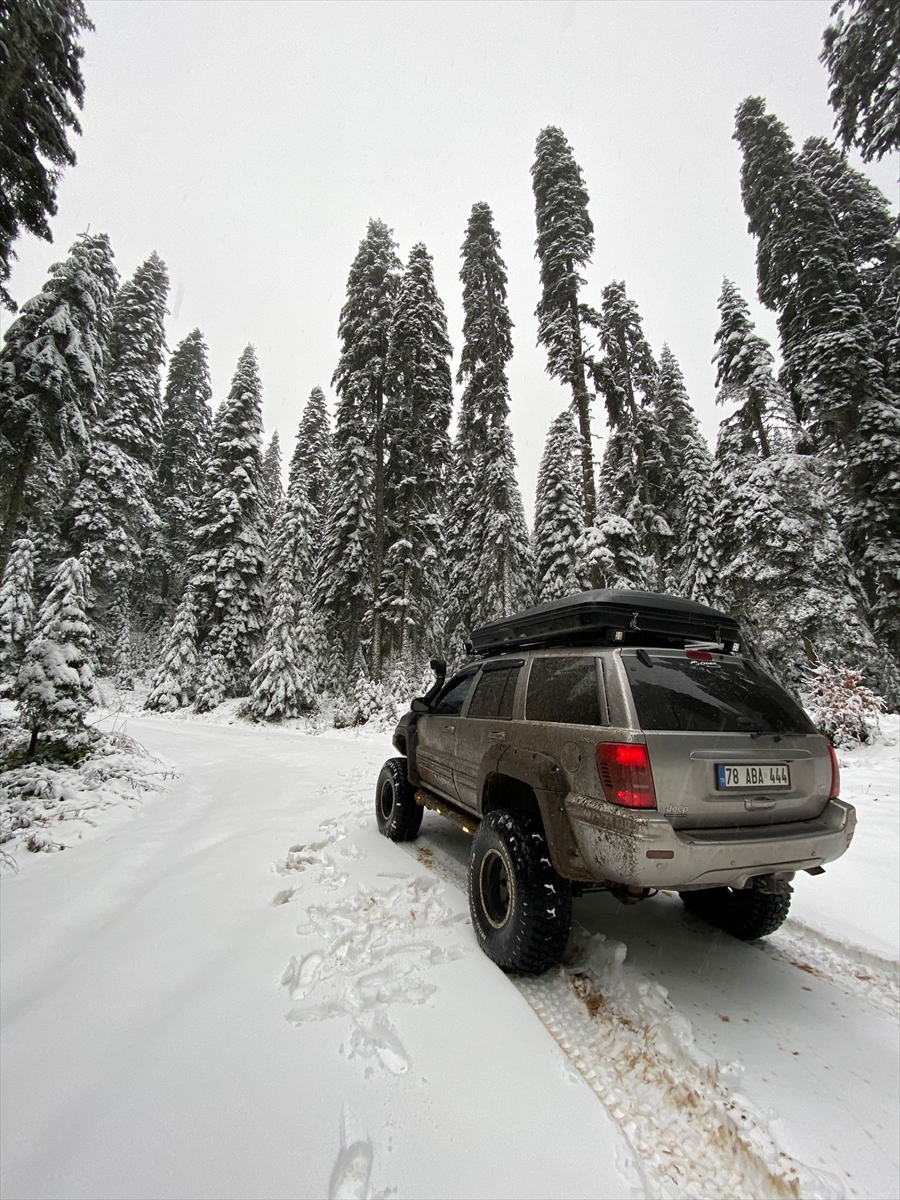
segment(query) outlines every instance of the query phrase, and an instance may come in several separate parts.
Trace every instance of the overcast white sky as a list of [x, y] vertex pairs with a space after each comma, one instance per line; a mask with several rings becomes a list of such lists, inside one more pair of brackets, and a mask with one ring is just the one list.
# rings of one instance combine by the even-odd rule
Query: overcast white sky
[[[754, 306], [762, 333], [774, 337], [774, 320], [755, 301], [754, 247], [740, 203], [738, 148], [731, 138], [735, 106], [748, 94], [762, 94], [796, 139], [833, 131], [824, 70], [817, 60], [830, 0], [494, 3], [342, 3], [86, 0], [97, 31], [86, 38], [84, 136], [76, 141], [78, 164], [62, 181], [52, 247], [29, 236], [19, 240], [10, 290], [20, 303], [40, 289], [48, 268], [86, 227], [109, 234], [124, 278], [155, 248], [167, 263], [171, 279], [169, 349], [197, 325], [209, 344], [215, 403], [226, 395], [238, 356], [248, 341], [256, 345], [262, 372], [267, 438], [276, 427], [289, 455], [302, 406], [312, 386], [329, 387], [338, 351], [336, 331], [349, 267], [371, 215], [391, 225], [403, 256], [421, 239], [431, 251], [458, 362], [462, 320], [458, 254], [472, 202], [486, 199], [493, 209], [508, 269], [516, 354], [511, 365], [512, 423], [528, 514], [548, 424], [568, 400], [546, 373], [533, 314], [539, 296], [530, 172], [537, 132], [551, 122], [564, 129], [589, 186], [597, 246], [584, 299], [595, 304], [609, 279], [624, 278], [656, 352], [666, 340], [680, 361], [704, 429], [713, 441], [718, 420], [711, 358], [722, 275], [731, 276]], [[866, 169], [893, 202], [897, 203], [897, 158]], [[602, 441], [602, 409], [594, 425]]]

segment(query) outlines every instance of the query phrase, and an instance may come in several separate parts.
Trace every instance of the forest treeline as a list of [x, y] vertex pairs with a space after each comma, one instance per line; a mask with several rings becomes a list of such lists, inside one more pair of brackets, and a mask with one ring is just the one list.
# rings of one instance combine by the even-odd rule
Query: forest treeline
[[[0, 356], [0, 454], [3, 526], [0, 541], [0, 677], [35, 730], [81, 719], [98, 670], [125, 687], [149, 673], [148, 707], [211, 709], [227, 697], [245, 696], [248, 714], [273, 721], [316, 710], [325, 695], [337, 698], [340, 721], [362, 720], [394, 688], [407, 685], [437, 651], [459, 658], [473, 626], [586, 587], [623, 587], [666, 591], [711, 603], [739, 615], [748, 649], [795, 690], [814, 663], [851, 666], [895, 705], [900, 698], [900, 239], [888, 201], [835, 143], [812, 137], [799, 148], [761, 98], [748, 98], [735, 115], [744, 207], [757, 245], [758, 297], [777, 314], [781, 370], [734, 283], [723, 280], [714, 352], [719, 402], [728, 407], [712, 454], [701, 432], [671, 347], [651, 348], [624, 280], [589, 295], [583, 275], [595, 251], [587, 185], [563, 130], [550, 126], [538, 135], [532, 174], [540, 287], [536, 315], [548, 372], [566, 388], [572, 401], [551, 423], [540, 467], [532, 528], [526, 522], [508, 419], [511, 401], [506, 369], [514, 348], [500, 238], [488, 203], [474, 203], [462, 243], [463, 341], [454, 378], [446, 317], [427, 247], [417, 243], [402, 261], [390, 227], [373, 218], [351, 265], [340, 319], [333, 419], [321, 387], [311, 390], [284, 475], [277, 434], [264, 446], [261, 386], [254, 348], [243, 350], [228, 395], [212, 414], [206, 345], [196, 329], [166, 358], [167, 271], [156, 253], [121, 283], [107, 237], [84, 233], [9, 327]], [[844, 138], [872, 158], [900, 145], [896, 90], [885, 99], [853, 67], [861, 20], [884, 20], [883, 4], [840, 5], [823, 50]], [[602, 459], [593, 452], [601, 426], [607, 431]], [[453, 436], [454, 380], [461, 389]]]

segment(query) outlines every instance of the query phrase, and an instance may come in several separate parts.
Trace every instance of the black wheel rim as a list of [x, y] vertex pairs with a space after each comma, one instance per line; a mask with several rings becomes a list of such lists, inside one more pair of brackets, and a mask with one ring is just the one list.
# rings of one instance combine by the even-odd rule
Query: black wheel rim
[[502, 928], [507, 922], [510, 916], [512, 890], [505, 860], [498, 850], [489, 849], [482, 860], [479, 875], [479, 892], [483, 911], [488, 922], [496, 929]]
[[379, 795], [379, 811], [382, 818], [385, 822], [389, 821], [392, 815], [394, 804], [393, 786], [390, 781], [386, 781], [382, 786]]

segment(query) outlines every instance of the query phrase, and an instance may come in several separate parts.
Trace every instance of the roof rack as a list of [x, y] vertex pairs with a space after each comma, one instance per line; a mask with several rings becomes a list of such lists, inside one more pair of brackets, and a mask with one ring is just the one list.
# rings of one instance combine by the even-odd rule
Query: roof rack
[[470, 654], [480, 657], [516, 649], [585, 645], [681, 648], [690, 643], [700, 642], [721, 645], [725, 652], [732, 653], [739, 649], [739, 632], [736, 620], [725, 613], [694, 601], [667, 595], [627, 589], [604, 589], [584, 592], [526, 610], [474, 630], [467, 648]]

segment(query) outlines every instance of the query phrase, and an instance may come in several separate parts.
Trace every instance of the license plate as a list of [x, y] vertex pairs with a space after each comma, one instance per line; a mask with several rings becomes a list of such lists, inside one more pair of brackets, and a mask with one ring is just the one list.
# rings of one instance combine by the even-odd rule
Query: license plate
[[789, 789], [791, 785], [790, 768], [783, 764], [742, 764], [726, 765], [716, 764], [717, 788], [721, 790], [742, 789], [757, 787], [763, 787], [775, 789]]

